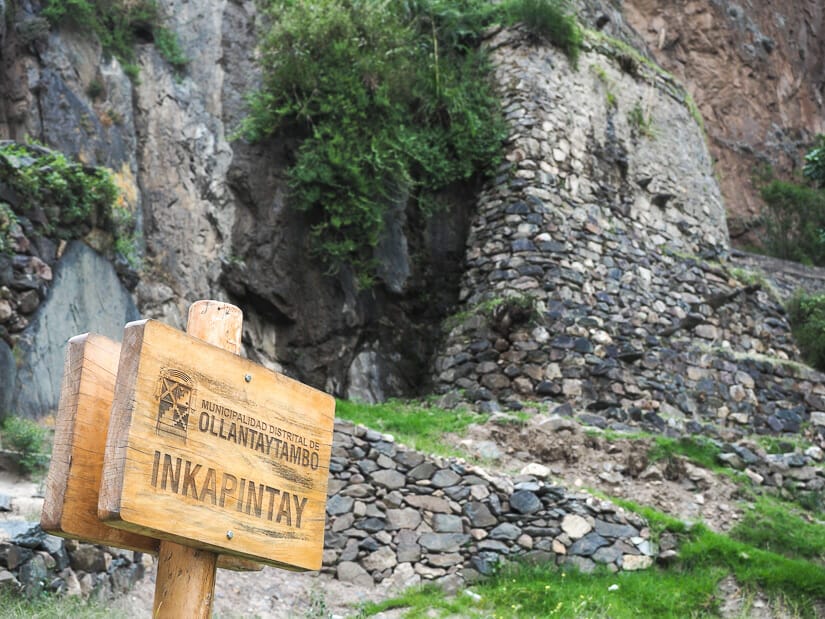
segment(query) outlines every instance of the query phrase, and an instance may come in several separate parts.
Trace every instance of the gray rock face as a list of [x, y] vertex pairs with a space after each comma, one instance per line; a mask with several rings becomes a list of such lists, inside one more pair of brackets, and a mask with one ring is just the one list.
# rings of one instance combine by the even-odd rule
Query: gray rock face
[[11, 409], [15, 414], [32, 418], [38, 418], [55, 411], [58, 403], [66, 341], [76, 335], [92, 331], [120, 341], [125, 324], [140, 317], [131, 297], [120, 282], [111, 264], [87, 246], [79, 242], [72, 242], [60, 261], [49, 294], [16, 345], [20, 361], [15, 381]]
[[0, 419], [10, 412], [13, 399], [13, 387], [16, 377], [16, 363], [12, 351], [4, 341], [0, 340], [0, 378], [0, 412]]

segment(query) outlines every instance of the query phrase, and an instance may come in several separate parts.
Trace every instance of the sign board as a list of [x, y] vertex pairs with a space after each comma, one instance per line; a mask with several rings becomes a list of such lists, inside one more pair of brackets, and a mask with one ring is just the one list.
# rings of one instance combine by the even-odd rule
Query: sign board
[[[98, 519], [98, 501], [103, 468], [105, 445], [121, 347], [119, 343], [98, 334], [83, 334], [68, 340], [51, 463], [45, 485], [45, 498], [41, 518], [41, 528], [48, 533], [97, 544], [109, 545], [154, 554], [158, 552], [159, 540], [105, 525]], [[218, 567], [240, 570], [259, 570], [261, 565], [232, 556], [221, 556], [218, 560]]]
[[335, 404], [333, 397], [155, 321], [130, 322], [125, 328], [106, 448], [98, 515], [106, 524], [128, 531], [295, 570], [320, 569], [323, 548], [325, 506]]

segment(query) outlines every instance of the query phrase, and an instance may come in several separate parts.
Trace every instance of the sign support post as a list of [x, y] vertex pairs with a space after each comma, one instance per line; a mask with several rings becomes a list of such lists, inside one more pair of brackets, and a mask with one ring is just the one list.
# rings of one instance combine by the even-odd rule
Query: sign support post
[[[153, 611], [153, 617], [160, 619], [186, 617], [194, 619], [208, 619], [211, 615], [216, 577], [217, 553], [206, 550], [201, 550], [161, 539], [158, 555]], [[233, 305], [203, 299], [190, 306], [187, 325], [187, 333], [210, 344], [236, 354], [240, 353], [242, 332], [242, 311]]]

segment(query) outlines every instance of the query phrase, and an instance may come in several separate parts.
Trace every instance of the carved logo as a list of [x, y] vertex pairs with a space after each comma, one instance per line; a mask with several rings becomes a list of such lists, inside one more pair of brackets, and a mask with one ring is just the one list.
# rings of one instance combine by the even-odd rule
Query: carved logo
[[168, 434], [186, 441], [191, 404], [193, 398], [194, 382], [188, 375], [179, 370], [166, 368], [162, 370], [159, 378], [155, 396], [159, 399], [156, 429], [156, 434]]

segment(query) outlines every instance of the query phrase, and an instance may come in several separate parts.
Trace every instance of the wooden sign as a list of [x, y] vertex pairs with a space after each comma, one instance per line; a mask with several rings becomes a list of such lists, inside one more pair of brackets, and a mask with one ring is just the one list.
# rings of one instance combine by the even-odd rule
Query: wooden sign
[[[116, 342], [98, 334], [83, 334], [68, 340], [58, 413], [56, 419], [54, 441], [51, 463], [45, 485], [45, 498], [41, 518], [41, 528], [48, 533], [92, 543], [109, 545], [157, 555], [160, 540], [104, 525], [98, 518], [98, 502], [103, 468], [106, 439], [121, 346]], [[237, 570], [259, 570], [263, 566], [231, 555], [218, 558], [218, 567]]]
[[320, 569], [323, 546], [326, 495], [334, 412], [334, 398], [158, 322], [150, 320], [130, 323], [125, 328], [106, 448], [98, 516], [109, 525], [129, 531], [295, 570]]

